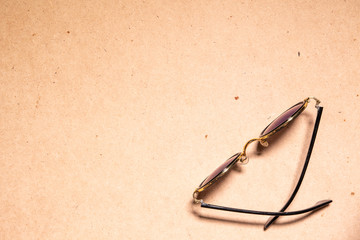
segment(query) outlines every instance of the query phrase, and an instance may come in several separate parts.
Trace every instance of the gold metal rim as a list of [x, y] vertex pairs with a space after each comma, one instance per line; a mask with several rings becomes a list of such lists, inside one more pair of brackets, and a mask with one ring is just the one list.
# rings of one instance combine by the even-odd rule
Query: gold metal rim
[[[264, 140], [278, 132], [285, 127], [292, 121], [296, 118], [304, 111], [308, 104], [309, 100], [309, 98], [308, 98], [303, 101], [303, 104], [299, 110], [298, 110], [290, 117], [283, 123], [267, 134], [265, 135], [260, 135], [259, 138], [260, 140]], [[296, 105], [300, 103], [300, 102], [296, 104], [283, 112], [283, 113], [285, 112]], [[263, 130], [263, 131], [269, 126], [270, 126], [272, 122], [276, 120], [276, 118]], [[278, 115], [281, 116], [282, 114]]]
[[[233, 166], [238, 162], [241, 155], [241, 153], [237, 153], [230, 157], [230, 158], [236, 155], [238, 156], [222, 171], [215, 177], [203, 186], [201, 187], [196, 188], [193, 194], [194, 195], [195, 193], [199, 193], [203, 191], [210, 186], [220, 178]], [[201, 185], [207, 178], [207, 177], [199, 184]]]

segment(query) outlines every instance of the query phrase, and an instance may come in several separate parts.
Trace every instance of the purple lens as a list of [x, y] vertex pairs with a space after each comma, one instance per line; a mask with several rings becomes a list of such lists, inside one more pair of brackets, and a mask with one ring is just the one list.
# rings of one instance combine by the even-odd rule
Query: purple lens
[[219, 175], [232, 164], [235, 159], [241, 154], [239, 153], [238, 153], [234, 155], [227, 160], [221, 165], [213, 172], [200, 184], [199, 188], [203, 187], [204, 186]]
[[261, 132], [260, 137], [264, 136], [268, 134], [283, 124], [291, 117], [300, 110], [305, 103], [306, 102], [300, 102], [298, 103], [287, 110], [279, 116], [273, 121]]

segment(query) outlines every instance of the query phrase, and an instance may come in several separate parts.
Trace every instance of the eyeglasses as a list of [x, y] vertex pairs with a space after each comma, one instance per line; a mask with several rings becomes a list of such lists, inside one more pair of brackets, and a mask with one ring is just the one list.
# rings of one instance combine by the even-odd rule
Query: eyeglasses
[[[259, 137], [249, 140], [244, 146], [242, 152], [237, 153], [228, 159], [207, 177], [203, 181], [195, 190], [193, 194], [194, 203], [200, 203], [201, 207], [234, 212], [250, 214], [265, 215], [269, 215], [271, 216], [265, 224], [263, 229], [265, 230], [280, 216], [287, 216], [301, 214], [320, 209], [330, 204], [333, 200], [324, 200], [317, 202], [314, 206], [301, 210], [285, 212], [288, 207], [296, 196], [306, 172], [316, 137], [322, 113], [323, 107], [319, 106], [320, 102], [317, 98], [309, 97], [304, 100], [296, 104], [285, 111], [274, 120], [261, 132]], [[249, 159], [246, 154], [246, 150], [250, 143], [255, 142], [259, 142], [262, 146], [267, 147], [268, 145], [267, 139], [288, 125], [293, 120], [297, 117], [304, 111], [311, 99], [315, 100], [316, 102], [315, 106], [317, 110], [317, 116], [306, 158], [300, 177], [290, 197], [283, 207], [277, 212], [262, 211], [242, 209], [233, 208], [204, 203], [203, 199], [198, 199], [198, 195], [213, 184], [223, 176], [237, 163], [244, 164], [248, 163]]]

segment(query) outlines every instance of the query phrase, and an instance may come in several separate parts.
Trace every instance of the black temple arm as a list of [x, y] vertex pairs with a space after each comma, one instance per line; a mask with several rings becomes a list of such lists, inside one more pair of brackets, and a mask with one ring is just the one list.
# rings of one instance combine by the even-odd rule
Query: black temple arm
[[[288, 207], [291, 203], [295, 197], [299, 189], [305, 175], [308, 166], [312, 151], [315, 141], [318, 129], [320, 122], [323, 109], [323, 107], [319, 106], [317, 106], [317, 115], [311, 140], [308, 150], [307, 156], [301, 173], [300, 177], [294, 190], [289, 199], [280, 211], [280, 212], [284, 212]], [[265, 230], [281, 215], [277, 215], [270, 217], [264, 226], [264, 230]]]
[[260, 211], [254, 210], [240, 209], [227, 207], [209, 204], [202, 202], [201, 203], [201, 207], [214, 209], [241, 213], [250, 214], [261, 215], [282, 216], [288, 216], [301, 214], [313, 211], [321, 208], [326, 206], [332, 202], [332, 200], [323, 200], [318, 202], [313, 206], [312, 207], [300, 210], [287, 212], [278, 212]]

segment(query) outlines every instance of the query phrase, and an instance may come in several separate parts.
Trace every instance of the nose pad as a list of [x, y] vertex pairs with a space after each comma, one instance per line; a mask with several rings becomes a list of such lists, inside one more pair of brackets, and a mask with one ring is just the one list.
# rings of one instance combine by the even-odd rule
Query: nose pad
[[242, 165], [244, 165], [248, 163], [249, 162], [249, 158], [246, 156], [242, 155], [239, 160], [239, 163]]
[[269, 145], [269, 143], [265, 140], [260, 140], [260, 144], [264, 147], [268, 147]]

